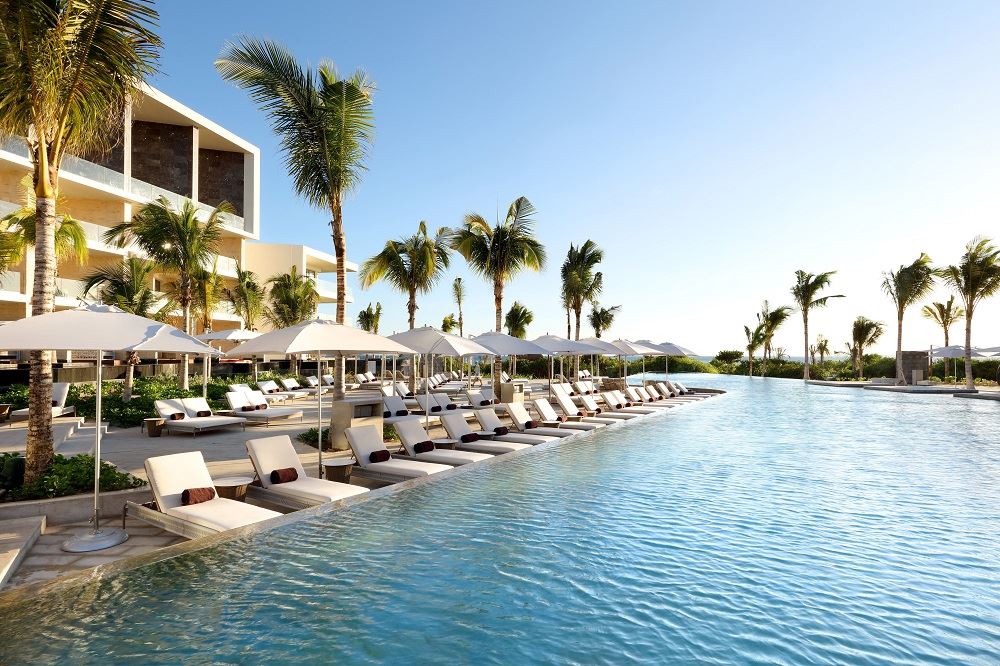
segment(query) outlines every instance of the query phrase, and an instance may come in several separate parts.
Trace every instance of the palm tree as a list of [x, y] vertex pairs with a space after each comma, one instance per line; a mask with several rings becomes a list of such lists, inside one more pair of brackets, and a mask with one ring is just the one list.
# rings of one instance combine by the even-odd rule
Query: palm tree
[[237, 276], [235, 285], [231, 288], [227, 287], [224, 291], [225, 298], [229, 301], [233, 311], [243, 322], [244, 329], [250, 331], [256, 330], [257, 323], [263, 318], [266, 305], [266, 290], [253, 271], [245, 270], [237, 263], [236, 272]]
[[588, 317], [589, 323], [594, 331], [595, 337], [600, 338], [603, 332], [609, 329], [613, 323], [615, 316], [621, 309], [620, 305], [608, 307], [600, 307], [595, 303]]
[[461, 277], [456, 277], [452, 285], [452, 290], [453, 296], [457, 304], [458, 312], [458, 318], [457, 323], [460, 337], [464, 337], [464, 328], [463, 303], [465, 296], [464, 285]]
[[852, 357], [852, 364], [860, 380], [863, 376], [863, 357], [866, 349], [875, 344], [885, 331], [885, 324], [871, 320], [863, 316], [858, 316], [852, 324], [852, 342], [848, 347]]
[[504, 322], [508, 335], [521, 339], [525, 338], [527, 328], [533, 321], [533, 313], [518, 301], [515, 301], [506, 314]]
[[[494, 293], [495, 317], [495, 332], [501, 332], [504, 286], [517, 274], [524, 270], [540, 271], [544, 267], [546, 256], [544, 247], [533, 233], [533, 216], [536, 210], [527, 198], [522, 196], [510, 204], [504, 222], [499, 221], [492, 227], [482, 216], [472, 213], [465, 215], [463, 226], [454, 233], [452, 247], [465, 258], [472, 270], [492, 282]], [[495, 385], [499, 387], [501, 370], [499, 357], [495, 357], [493, 370]]]
[[[186, 333], [192, 333], [191, 320], [192, 307], [195, 302], [195, 277], [216, 259], [222, 236], [222, 214], [234, 212], [229, 202], [222, 202], [202, 221], [198, 219], [198, 208], [189, 200], [185, 200], [180, 210], [176, 210], [164, 196], [154, 201], [145, 205], [133, 216], [132, 220], [113, 227], [105, 235], [105, 241], [123, 247], [133, 242], [161, 269], [177, 273], [176, 298], [182, 311], [183, 329]], [[182, 386], [185, 390], [189, 387], [188, 356], [183, 355]]]
[[380, 319], [382, 312], [381, 302], [377, 302], [374, 307], [369, 303], [367, 308], [359, 312], [357, 316], [357, 321], [359, 328], [377, 335], [379, 332]]
[[815, 344], [809, 346], [809, 355], [811, 364], [814, 365], [816, 364], [816, 360], [817, 348]]
[[[130, 257], [121, 262], [116, 262], [97, 269], [85, 278], [84, 294], [96, 290], [101, 301], [141, 317], [151, 318], [162, 321], [170, 310], [153, 310], [160, 299], [150, 284], [155, 267], [153, 263], [137, 257]], [[128, 356], [122, 399], [125, 403], [131, 400], [134, 383], [134, 366], [140, 362], [137, 352], [131, 352]]]
[[285, 328], [314, 317], [318, 308], [319, 298], [314, 281], [307, 276], [298, 274], [297, 268], [293, 265], [288, 273], [276, 275], [268, 280], [269, 290], [269, 306], [265, 311], [264, 317], [276, 328]]
[[792, 314], [793, 308], [789, 306], [781, 306], [772, 310], [769, 308], [769, 304], [766, 299], [763, 303], [761, 312], [757, 314], [758, 323], [762, 326], [763, 342], [762, 375], [764, 373], [766, 361], [771, 357], [771, 347], [774, 336], [779, 328]]
[[[922, 311], [922, 315], [938, 324], [942, 328], [944, 335], [944, 347], [950, 346], [950, 327], [965, 316], [965, 310], [960, 306], [955, 306], [955, 298], [952, 294], [945, 305], [936, 301], [930, 305], [923, 306]], [[949, 377], [950, 359], [944, 358], [944, 375]]]
[[[294, 181], [296, 192], [312, 205], [329, 210], [332, 241], [336, 258], [337, 299], [336, 322], [341, 324], [345, 322], [347, 246], [343, 220], [343, 201], [346, 194], [360, 183], [369, 148], [374, 139], [373, 83], [361, 69], [347, 77], [341, 77], [332, 62], [322, 61], [314, 73], [297, 62], [289, 50], [276, 42], [243, 37], [238, 44], [227, 44], [215, 64], [222, 77], [248, 90], [251, 97], [270, 118], [273, 131], [280, 137], [286, 165]], [[338, 354], [334, 366], [334, 400], [342, 399], [344, 394], [344, 356]]]
[[947, 266], [940, 271], [941, 278], [962, 298], [965, 311], [966, 330], [965, 335], [965, 364], [966, 386], [971, 389], [975, 386], [972, 373], [972, 320], [976, 306], [983, 300], [996, 294], [1000, 289], [1000, 252], [989, 239], [978, 237], [967, 244], [966, 249], [959, 264]]
[[748, 376], [753, 377], [753, 362], [755, 353], [760, 349], [764, 342], [764, 334], [763, 325], [759, 324], [752, 330], [749, 326], [744, 326], [747, 342], [746, 349], [749, 361], [748, 366]]
[[[0, 219], [0, 229], [6, 237], [4, 247], [9, 249], [4, 264], [18, 264], [24, 257], [28, 249], [36, 246], [36, 226], [37, 212], [36, 195], [30, 175], [21, 180], [22, 194], [21, 207]], [[84, 265], [88, 258], [87, 240], [82, 226], [68, 214], [63, 213], [56, 216], [55, 221], [53, 245], [57, 265], [69, 260], [75, 260], [78, 265]], [[57, 198], [57, 208], [62, 200]]]
[[603, 252], [592, 240], [588, 240], [578, 247], [571, 244], [569, 250], [561, 268], [561, 274], [564, 294], [575, 316], [576, 341], [580, 339], [582, 310], [586, 302], [595, 303], [603, 288], [603, 276], [601, 272], [595, 272], [594, 268], [603, 260]]
[[830, 286], [831, 276], [837, 271], [831, 271], [814, 275], [798, 269], [796, 273], [796, 285], [790, 290], [802, 314], [804, 330], [804, 347], [805, 353], [803, 379], [809, 380], [809, 368], [808, 349], [809, 345], [808, 324], [809, 313], [812, 308], [825, 307], [831, 298], [840, 298], [844, 295], [835, 295], [818, 297], [819, 292]]
[[897, 270], [883, 273], [882, 289], [890, 298], [896, 306], [897, 325], [896, 372], [897, 383], [906, 384], [902, 362], [902, 344], [903, 322], [905, 310], [928, 294], [932, 290], [934, 283], [934, 269], [930, 266], [931, 259], [927, 254], [923, 253], [910, 265], [901, 265]]
[[211, 270], [201, 269], [193, 273], [194, 293], [193, 307], [200, 318], [201, 327], [203, 332], [209, 332], [212, 328], [213, 313], [218, 309], [219, 303], [223, 300], [225, 292], [223, 278], [217, 273], [217, 267], [214, 263]]
[[830, 351], [829, 342], [823, 335], [818, 335], [816, 343], [816, 350], [820, 357], [820, 363], [821, 365], [825, 362], [825, 357], [831, 353]]
[[456, 320], [454, 314], [447, 314], [442, 320], [441, 328], [442, 332], [447, 333], [451, 333], [458, 325]]
[[[56, 206], [61, 163], [66, 153], [101, 153], [118, 140], [129, 100], [146, 76], [153, 72], [161, 40], [151, 31], [158, 14], [147, 0], [104, 0], [100, 2], [57, 2], [53, 0], [20, 0], [0, 2], [0, 140], [12, 136], [27, 137], [36, 200], [36, 246], [31, 313], [42, 314], [53, 311], [57, 262], [55, 251]], [[54, 455], [51, 423], [52, 375], [50, 351], [30, 351], [29, 416], [26, 449], [26, 482], [34, 481], [46, 471]]]
[[415, 326], [415, 318], [418, 307], [416, 298], [418, 293], [427, 293], [433, 288], [450, 264], [449, 252], [450, 230], [444, 227], [440, 228], [434, 237], [428, 235], [426, 222], [421, 221], [415, 234], [407, 238], [388, 241], [381, 252], [366, 260], [360, 267], [359, 276], [363, 287], [367, 288], [384, 279], [395, 289], [407, 295], [408, 324], [411, 331]]

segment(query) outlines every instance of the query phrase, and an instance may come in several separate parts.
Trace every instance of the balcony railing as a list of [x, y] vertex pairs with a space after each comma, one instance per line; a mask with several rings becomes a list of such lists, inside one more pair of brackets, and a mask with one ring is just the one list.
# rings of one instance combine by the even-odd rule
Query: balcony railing
[[205, 262], [203, 268], [210, 272], [214, 267], [220, 275], [235, 276], [238, 264], [236, 259], [219, 255], [215, 258]]
[[17, 271], [6, 271], [0, 275], [0, 291], [8, 292], [21, 293], [21, 273]]
[[56, 277], [55, 280], [55, 296], [77, 299], [83, 299], [84, 295], [85, 281], [79, 280]]

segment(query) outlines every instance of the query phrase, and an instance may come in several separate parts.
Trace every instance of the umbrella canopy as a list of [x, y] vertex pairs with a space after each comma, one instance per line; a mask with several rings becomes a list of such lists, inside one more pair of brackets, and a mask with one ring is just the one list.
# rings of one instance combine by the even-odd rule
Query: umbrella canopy
[[595, 354], [619, 356], [622, 353], [620, 349], [606, 340], [594, 337], [580, 339], [579, 343], [583, 343], [600, 351], [592, 352]]
[[[965, 357], [965, 346], [954, 345], [947, 347], [934, 348], [927, 351], [935, 358], [941, 358], [956, 359]], [[971, 354], [973, 358], [988, 358], [987, 354], [981, 353], [991, 351], [987, 349], [980, 349], [974, 347]]]
[[661, 356], [668, 355], [664, 351], [657, 348], [622, 339], [619, 339], [612, 342], [611, 344], [619, 349], [619, 353], [629, 356]]
[[498, 332], [489, 332], [473, 338], [475, 342], [488, 349], [490, 354], [502, 356], [517, 355], [547, 355], [548, 353], [546, 349], [532, 342]]
[[458, 336], [442, 332], [429, 326], [425, 326], [389, 336], [389, 339], [422, 354], [432, 354], [459, 357], [473, 355], [493, 355], [493, 351], [475, 341]]
[[603, 350], [597, 347], [579, 341], [575, 341], [553, 335], [546, 335], [535, 339], [533, 342], [546, 350], [545, 354], [554, 355], [568, 355], [573, 356], [595, 354], [604, 354]]
[[644, 346], [660, 350], [669, 356], [695, 356], [696, 353], [685, 347], [673, 343], [667, 342], [655, 344], [645, 339], [637, 341], [637, 343]]
[[990, 347], [982, 348], [984, 347], [974, 348], [975, 350], [981, 353], [994, 354], [1000, 352], [1000, 345], [995, 347]]
[[10, 350], [65, 350], [140, 351], [219, 355], [218, 351], [170, 325], [134, 315], [110, 305], [89, 305], [22, 319], [0, 326], [0, 348]]
[[226, 329], [228, 330], [213, 331], [196, 336], [197, 339], [208, 342], [213, 341], [222, 341], [241, 342], [253, 339], [260, 336], [260, 332], [243, 329]]
[[257, 354], [295, 354], [325, 352], [339, 353], [347, 355], [361, 353], [414, 354], [414, 350], [385, 337], [344, 325], [321, 319], [314, 319], [301, 322], [293, 326], [268, 332], [244, 343], [227, 352], [226, 356], [235, 356]]

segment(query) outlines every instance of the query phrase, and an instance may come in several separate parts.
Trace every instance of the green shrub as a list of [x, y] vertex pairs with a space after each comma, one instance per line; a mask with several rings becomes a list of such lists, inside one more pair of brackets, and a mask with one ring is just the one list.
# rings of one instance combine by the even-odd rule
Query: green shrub
[[[22, 500], [43, 499], [80, 494], [92, 491], [94, 478], [94, 457], [89, 455], [79, 455], [71, 457], [56, 455], [51, 466], [44, 476], [11, 492], [11, 499]], [[108, 492], [140, 487], [146, 485], [145, 481], [126, 472], [121, 471], [111, 463], [102, 461], [101, 468], [100, 491]]]
[[28, 407], [28, 385], [13, 385], [0, 390], [0, 403], [12, 405], [12, 410], [22, 409]]

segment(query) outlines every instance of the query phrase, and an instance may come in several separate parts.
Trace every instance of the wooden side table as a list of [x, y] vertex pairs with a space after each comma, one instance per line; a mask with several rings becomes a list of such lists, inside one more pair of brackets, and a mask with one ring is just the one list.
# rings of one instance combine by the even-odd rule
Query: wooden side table
[[219, 496], [223, 498], [244, 502], [245, 500], [248, 486], [253, 482], [253, 478], [245, 476], [232, 476], [213, 479], [213, 483]]
[[160, 437], [165, 427], [165, 419], [156, 417], [152, 418], [144, 418], [142, 426], [146, 431], [149, 437]]
[[324, 474], [326, 480], [344, 483], [350, 483], [351, 471], [356, 459], [352, 457], [336, 457], [334, 458], [326, 458], [323, 460]]

